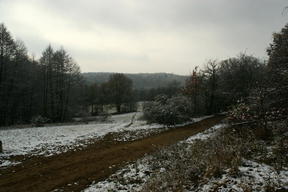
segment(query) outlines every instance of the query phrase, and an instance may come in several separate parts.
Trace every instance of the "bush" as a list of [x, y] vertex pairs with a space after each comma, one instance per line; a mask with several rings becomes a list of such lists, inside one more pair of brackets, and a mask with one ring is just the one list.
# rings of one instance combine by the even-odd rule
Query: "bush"
[[250, 121], [257, 117], [254, 117], [253, 115], [249, 105], [246, 104], [242, 102], [238, 102], [236, 105], [232, 106], [230, 111], [228, 111], [228, 119], [233, 122], [237, 122]]
[[144, 114], [144, 118], [149, 121], [147, 122], [154, 123], [158, 123], [166, 125], [173, 125], [185, 122], [190, 120], [190, 117], [192, 113], [191, 109], [191, 104], [189, 99], [183, 96], [180, 96], [169, 98], [167, 96], [161, 95], [156, 97], [154, 101], [147, 103], [144, 104], [143, 108]]

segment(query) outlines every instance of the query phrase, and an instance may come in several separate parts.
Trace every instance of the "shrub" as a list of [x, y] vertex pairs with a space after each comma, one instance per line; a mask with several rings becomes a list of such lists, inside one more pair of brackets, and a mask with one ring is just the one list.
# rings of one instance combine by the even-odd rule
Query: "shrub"
[[228, 113], [228, 119], [233, 122], [237, 122], [248, 121], [252, 120], [254, 117], [250, 108], [250, 106], [244, 103], [239, 101], [236, 105], [232, 106], [230, 111]]
[[190, 117], [192, 113], [191, 108], [191, 104], [189, 99], [183, 96], [179, 96], [170, 98], [164, 95], [161, 95], [156, 97], [154, 101], [147, 103], [145, 103], [143, 107], [144, 115], [145, 119], [149, 121], [147, 122], [154, 123], [158, 123], [166, 125], [173, 125], [185, 122], [190, 120]]

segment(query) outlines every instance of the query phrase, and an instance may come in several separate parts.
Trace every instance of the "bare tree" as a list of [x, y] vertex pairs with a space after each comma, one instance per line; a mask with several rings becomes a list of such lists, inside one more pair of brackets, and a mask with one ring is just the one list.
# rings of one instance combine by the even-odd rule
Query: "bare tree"
[[132, 88], [133, 84], [132, 80], [127, 77], [123, 74], [118, 73], [116, 74], [111, 75], [109, 80], [107, 83], [108, 88], [109, 92], [110, 102], [116, 105], [117, 111], [119, 114], [121, 111], [121, 105], [125, 103], [130, 103], [132, 99]]
[[205, 66], [203, 72], [206, 83], [206, 99], [207, 97], [206, 105], [206, 109], [208, 114], [211, 114], [216, 112], [217, 110], [215, 104], [216, 106], [216, 92], [218, 88], [219, 83], [218, 70], [218, 64], [216, 60], [210, 60]]

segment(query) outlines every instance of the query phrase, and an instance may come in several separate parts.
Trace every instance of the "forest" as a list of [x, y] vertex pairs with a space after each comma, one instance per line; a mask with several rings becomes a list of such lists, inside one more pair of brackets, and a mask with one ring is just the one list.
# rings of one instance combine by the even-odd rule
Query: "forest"
[[[286, 43], [288, 30], [286, 25], [279, 33], [273, 33], [273, 42], [267, 47], [268, 61], [262, 60], [242, 52], [237, 56], [220, 61], [216, 60], [210, 60], [202, 68], [196, 67], [184, 83], [175, 79], [168, 84], [161, 87], [147, 89], [143, 88], [138, 89], [133, 86], [133, 80], [124, 74], [112, 74], [99, 81], [91, 82], [91, 78], [84, 78], [77, 63], [73, 59], [63, 48], [56, 50], [50, 45], [43, 51], [39, 61], [29, 55], [28, 51], [23, 42], [13, 38], [5, 25], [1, 23], [0, 28], [1, 39], [0, 54], [0, 125], [4, 126], [16, 124], [28, 124], [40, 117], [43, 121], [52, 123], [70, 121], [72, 117], [84, 115], [103, 113], [103, 106], [110, 104], [115, 105], [118, 113], [133, 111], [137, 101], [146, 101], [162, 102], [163, 107], [167, 98], [184, 96], [189, 104], [184, 104], [187, 108], [185, 112], [189, 111], [189, 116], [208, 115], [226, 111], [242, 103], [253, 106], [257, 106], [262, 113], [272, 113], [276, 110], [286, 114], [287, 100], [287, 76], [286, 55], [287, 47]], [[144, 82], [146, 78], [142, 77], [136, 83]], [[164, 98], [160, 101], [161, 94]]]

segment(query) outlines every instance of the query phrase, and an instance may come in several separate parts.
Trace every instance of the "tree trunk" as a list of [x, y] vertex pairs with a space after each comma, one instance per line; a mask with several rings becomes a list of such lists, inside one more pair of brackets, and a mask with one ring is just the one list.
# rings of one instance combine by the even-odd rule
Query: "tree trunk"
[[121, 104], [116, 104], [117, 112], [118, 113], [122, 112], [121, 111]]
[[92, 102], [91, 107], [91, 114], [93, 117], [94, 113], [94, 104]]
[[3, 150], [2, 141], [0, 141], [0, 153], [3, 153]]

